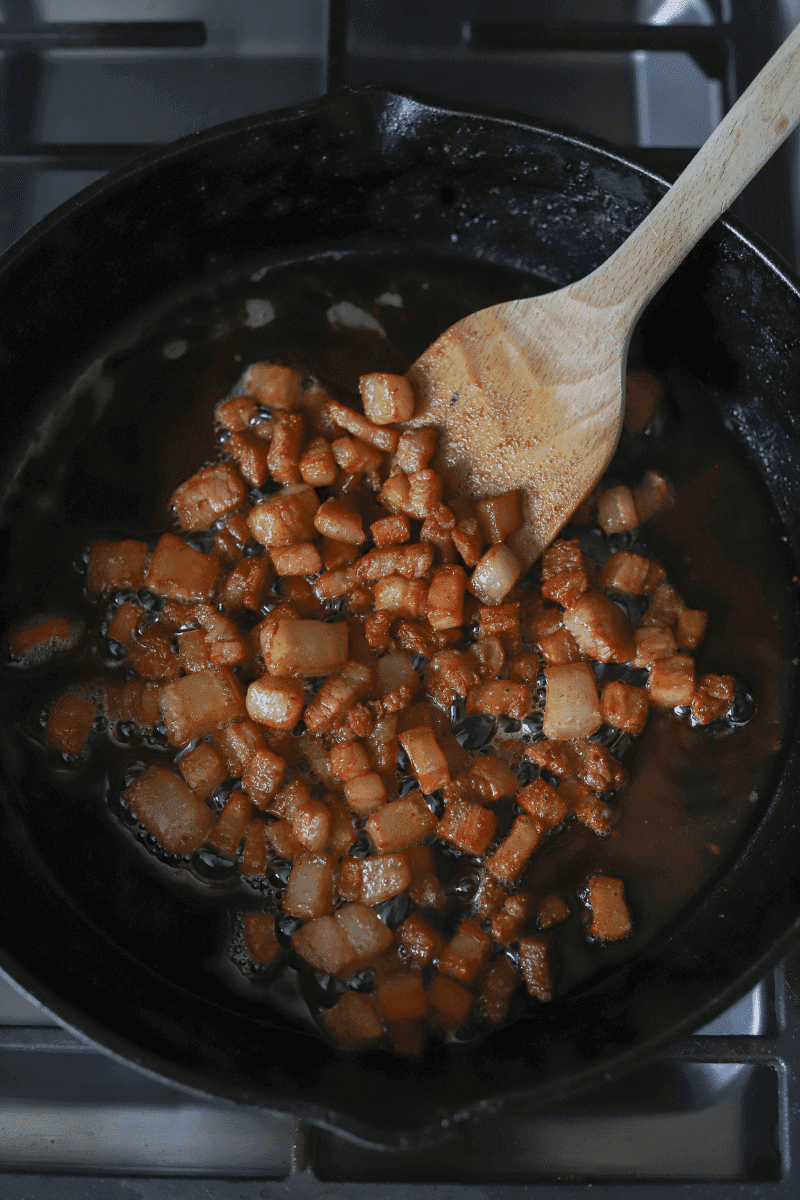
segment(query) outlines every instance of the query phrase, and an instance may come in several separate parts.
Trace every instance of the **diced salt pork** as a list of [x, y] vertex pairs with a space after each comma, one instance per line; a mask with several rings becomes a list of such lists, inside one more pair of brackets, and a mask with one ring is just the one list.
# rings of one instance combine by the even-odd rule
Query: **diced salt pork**
[[309, 921], [294, 933], [291, 940], [293, 950], [317, 970], [333, 976], [345, 976], [352, 973], [358, 961], [358, 955], [344, 935], [339, 922], [331, 915], [326, 915], [317, 919]]
[[419, 690], [420, 684], [419, 676], [412, 666], [405, 654], [397, 653], [390, 653], [379, 659], [375, 669], [375, 680], [377, 692], [382, 696], [396, 692], [402, 688], [408, 689], [409, 698]]
[[735, 695], [735, 679], [729, 675], [704, 674], [700, 676], [692, 703], [692, 718], [695, 723], [703, 725], [726, 714]]
[[599, 728], [602, 722], [600, 715], [597, 688], [594, 673], [588, 664], [577, 663], [547, 667], [545, 671], [547, 685], [543, 729], [547, 739], [567, 739], [589, 736]]
[[429, 468], [413, 472], [408, 475], [408, 481], [409, 491], [405, 506], [405, 512], [409, 515], [418, 519], [423, 519], [428, 516], [431, 509], [441, 503], [443, 491], [443, 480], [438, 473]]
[[564, 820], [569, 810], [569, 806], [557, 790], [543, 780], [537, 779], [518, 792], [515, 798], [516, 802], [528, 815], [532, 817], [544, 828], [549, 829], [554, 827]]
[[641, 432], [651, 421], [660, 400], [663, 388], [659, 380], [646, 370], [626, 375], [625, 384], [625, 402], [624, 427], [631, 432]]
[[326, 413], [338, 427], [344, 429], [358, 440], [369, 446], [385, 452], [393, 452], [397, 447], [400, 435], [394, 430], [383, 428], [363, 415], [331, 398], [326, 405]]
[[358, 546], [365, 541], [366, 535], [363, 530], [361, 513], [332, 498], [323, 502], [315, 515], [314, 524], [317, 531], [332, 539]]
[[679, 614], [675, 629], [675, 635], [678, 645], [690, 650], [694, 650], [702, 638], [708, 622], [708, 613], [702, 610], [695, 610], [684, 607]]
[[517, 778], [506, 763], [496, 755], [482, 755], [475, 760], [469, 769], [469, 778], [474, 784], [482, 800], [488, 802], [496, 801], [502, 797], [514, 794], [520, 786]]
[[633, 492], [634, 500], [641, 524], [647, 520], [663, 505], [673, 499], [673, 490], [668, 481], [656, 471], [650, 470], [645, 473], [642, 483], [634, 487]]
[[380, 503], [392, 513], [404, 513], [407, 507], [410, 490], [407, 475], [401, 471], [389, 476], [382, 485], [379, 496]]
[[640, 519], [630, 488], [624, 485], [608, 488], [600, 494], [598, 501], [598, 516], [599, 524], [607, 535], [638, 527]]
[[695, 660], [689, 655], [674, 655], [670, 658], [658, 659], [650, 668], [648, 687], [651, 703], [656, 706], [671, 707], [691, 704], [695, 693]]
[[371, 769], [368, 757], [364, 746], [355, 741], [347, 741], [340, 743], [334, 744], [329, 751], [329, 763], [331, 772], [336, 779], [345, 782], [367, 774]]
[[520, 495], [518, 491], [514, 490], [475, 502], [475, 511], [488, 543], [498, 544], [505, 541], [508, 536], [521, 526]]
[[423, 427], [402, 432], [395, 455], [396, 464], [404, 473], [409, 474], [425, 469], [436, 451], [438, 436], [437, 430], [432, 427]]
[[270, 749], [257, 749], [250, 759], [242, 778], [242, 786], [254, 804], [262, 810], [266, 809], [268, 799], [278, 791], [282, 782], [285, 770], [285, 760]]
[[225, 443], [225, 450], [237, 463], [240, 475], [253, 487], [261, 487], [269, 477], [270, 471], [269, 461], [270, 447], [263, 439], [249, 432], [233, 432]]
[[461, 923], [456, 932], [440, 956], [439, 971], [469, 985], [477, 980], [488, 960], [491, 949], [492, 938], [476, 922], [468, 918]]
[[370, 531], [376, 546], [380, 548], [391, 545], [404, 543], [408, 541], [411, 535], [408, 518], [402, 514], [394, 514], [371, 522]]
[[385, 803], [387, 795], [385, 787], [380, 775], [374, 772], [369, 772], [365, 774], [347, 781], [344, 787], [345, 798], [349, 806], [356, 815], [363, 818], [375, 812]]
[[189, 855], [204, 841], [214, 823], [213, 815], [207, 806], [183, 781], [164, 767], [152, 765], [123, 791], [123, 798], [141, 821], [169, 853]]
[[207, 836], [208, 842], [223, 854], [232, 855], [236, 852], [243, 838], [250, 819], [251, 807], [249, 798], [241, 791], [236, 791], [231, 794], [218, 818], [216, 823]]
[[367, 820], [365, 830], [377, 849], [382, 852], [391, 852], [405, 849], [422, 840], [435, 828], [437, 821], [420, 796], [412, 794], [406, 797], [384, 805]]
[[511, 1000], [519, 984], [519, 976], [507, 957], [503, 954], [491, 963], [483, 977], [476, 1003], [476, 1010], [483, 1017], [495, 1024], [505, 1020], [509, 1009]]
[[334, 458], [339, 467], [348, 475], [368, 474], [379, 469], [383, 461], [382, 452], [374, 446], [358, 437], [343, 436], [334, 440], [331, 447]]
[[215, 556], [203, 554], [172, 534], [163, 534], [154, 550], [144, 581], [145, 587], [158, 594], [185, 601], [208, 601], [213, 591], [220, 569], [220, 562]]
[[632, 931], [632, 924], [629, 911], [625, 900], [624, 883], [620, 879], [604, 876], [595, 876], [588, 881], [586, 892], [586, 900], [592, 914], [589, 932], [592, 936], [605, 941], [619, 940], [628, 936]]
[[428, 1003], [421, 974], [418, 970], [405, 970], [401, 969], [377, 981], [375, 991], [377, 1003], [387, 1020], [410, 1020], [423, 1017], [427, 1014]]
[[287, 819], [281, 819], [270, 823], [258, 822], [252, 823], [263, 829], [265, 837], [278, 857], [291, 861], [302, 853], [303, 847], [294, 834], [291, 821]]
[[423, 917], [418, 912], [414, 912], [401, 923], [397, 930], [400, 941], [405, 953], [421, 966], [430, 965], [438, 958], [445, 944], [445, 938]]
[[546, 664], [551, 665], [562, 665], [566, 663], [583, 661], [583, 655], [573, 635], [566, 629], [562, 627], [550, 634], [544, 635], [537, 640], [536, 644]]
[[305, 483], [314, 487], [323, 487], [332, 485], [335, 481], [338, 473], [338, 468], [329, 443], [324, 437], [318, 437], [310, 440], [298, 462], [300, 474]]
[[88, 699], [72, 694], [67, 693], [58, 698], [50, 710], [44, 732], [44, 737], [48, 744], [65, 754], [79, 755], [84, 749], [97, 714], [96, 705]]
[[247, 712], [252, 720], [277, 730], [291, 730], [299, 721], [303, 711], [304, 697], [302, 682], [295, 678], [265, 675], [249, 684], [246, 699]]
[[228, 776], [227, 766], [218, 750], [212, 745], [206, 742], [202, 742], [179, 759], [177, 764], [184, 778], [191, 788], [202, 798], [209, 798]]
[[274, 962], [280, 957], [281, 949], [275, 930], [274, 919], [271, 914], [261, 913], [248, 913], [244, 915], [243, 922], [246, 945], [251, 958], [255, 962], [261, 964], [269, 964]]
[[288, 367], [265, 362], [258, 362], [251, 365], [247, 373], [245, 384], [247, 391], [256, 398], [260, 404], [272, 409], [291, 411], [295, 406], [299, 397], [302, 380], [300, 373]]
[[508, 670], [509, 678], [518, 681], [528, 683], [534, 683], [537, 679], [540, 668], [540, 660], [538, 654], [532, 651], [526, 651], [516, 656], [508, 661]]
[[292, 826], [293, 834], [302, 845], [312, 852], [324, 851], [328, 843], [331, 824], [331, 816], [327, 806], [321, 801], [309, 796], [309, 798], [300, 802], [294, 809], [292, 816]]
[[433, 656], [428, 666], [427, 686], [430, 695], [441, 705], [450, 705], [456, 695], [466, 696], [470, 688], [478, 684], [478, 676], [474, 666], [461, 650], [445, 650]]
[[563, 620], [565, 627], [573, 634], [581, 651], [593, 659], [603, 662], [627, 663], [634, 657], [636, 648], [633, 627], [623, 612], [611, 599], [599, 592], [589, 592], [580, 596], [572, 607], [565, 610]]
[[633, 595], [643, 595], [646, 589], [651, 565], [650, 560], [638, 555], [623, 550], [613, 554], [603, 567], [600, 576], [600, 583], [603, 588], [624, 592]]
[[222, 517], [229, 515], [242, 506], [246, 499], [247, 489], [236, 467], [231, 462], [219, 462], [203, 468], [190, 477], [173, 492], [171, 500], [181, 527], [188, 531], [204, 530]]
[[275, 421], [272, 438], [267, 453], [267, 460], [269, 471], [275, 481], [285, 484], [300, 482], [301, 476], [298, 463], [302, 447], [303, 435], [303, 418], [301, 414], [284, 412]]
[[566, 920], [570, 915], [570, 909], [566, 902], [556, 895], [550, 894], [540, 902], [537, 922], [540, 929], [547, 929]]
[[683, 598], [671, 584], [662, 582], [655, 588], [650, 597], [648, 607], [639, 623], [643, 626], [653, 626], [673, 629], [684, 606]]
[[528, 859], [537, 847], [542, 838], [542, 827], [537, 821], [523, 813], [516, 817], [511, 830], [498, 849], [485, 863], [488, 868], [496, 877], [510, 884], [517, 877]]
[[355, 903], [339, 908], [336, 913], [336, 919], [343, 935], [352, 947], [357, 956], [357, 963], [353, 970], [361, 970], [376, 958], [387, 951], [394, 941], [394, 934], [377, 916], [373, 911], [362, 903]]
[[397, 731], [398, 717], [396, 712], [386, 713], [376, 720], [372, 733], [367, 744], [367, 748], [373, 770], [380, 771], [394, 770], [398, 751]]
[[464, 800], [454, 800], [446, 804], [445, 812], [436, 829], [437, 838], [442, 841], [446, 841], [472, 855], [479, 856], [483, 854], [491, 843], [495, 833], [497, 824], [496, 814], [491, 810]]
[[309, 731], [314, 734], [327, 732], [337, 719], [341, 716], [367, 692], [372, 683], [373, 675], [371, 668], [365, 664], [349, 661], [337, 672], [326, 679], [319, 691], [307, 707], [304, 718]]
[[374, 603], [377, 612], [390, 612], [398, 616], [417, 618], [425, 615], [427, 605], [428, 587], [421, 579], [408, 579], [396, 574], [391, 574], [377, 581], [374, 585]]
[[91, 545], [86, 578], [86, 585], [89, 592], [103, 594], [119, 589], [128, 589], [137, 590], [144, 586], [145, 575], [149, 556], [149, 548], [146, 542], [131, 540], [115, 541], [99, 540]]
[[415, 775], [419, 781], [422, 792], [428, 794], [442, 787], [451, 780], [446, 759], [437, 742], [430, 726], [421, 726], [401, 733], [398, 739], [408, 755]]
[[305, 918], [317, 918], [330, 913], [333, 909], [336, 862], [334, 858], [323, 853], [306, 852], [296, 858], [290, 873], [285, 894], [282, 903], [283, 911], [292, 915]]
[[[143, 616], [143, 610], [135, 604], [127, 602], [119, 606], [108, 628], [108, 637], [121, 643], [127, 645], [133, 640]], [[62, 622], [67, 627], [68, 635], [71, 639], [71, 632], [67, 622]], [[14, 639], [12, 639], [11, 651], [16, 653], [14, 646]]]
[[345, 856], [339, 863], [336, 885], [336, 894], [338, 899], [342, 899], [352, 902], [361, 902], [361, 886], [362, 864], [363, 860]]
[[230, 432], [240, 432], [247, 429], [258, 418], [258, 409], [254, 400], [249, 396], [242, 395], [229, 398], [217, 405], [215, 415], [221, 425]]
[[600, 704], [601, 715], [604, 722], [614, 727], [632, 733], [640, 732], [646, 723], [649, 712], [649, 700], [647, 692], [643, 689], [621, 681], [610, 681], [604, 685], [601, 695]]
[[274, 573], [269, 557], [248, 557], [241, 561], [228, 575], [219, 593], [220, 599], [228, 611], [234, 612], [245, 609], [257, 612], [264, 603], [274, 578]]
[[269, 553], [276, 574], [284, 577], [317, 575], [322, 569], [322, 562], [317, 548], [309, 541], [284, 547], [271, 547]]
[[344, 1049], [355, 1049], [367, 1043], [377, 1041], [385, 1034], [383, 1024], [372, 996], [359, 992], [347, 991], [334, 1006], [321, 1012], [320, 1020], [338, 1045]]
[[506, 714], [515, 719], [522, 719], [530, 710], [532, 706], [531, 688], [526, 684], [509, 680], [498, 679], [478, 684], [469, 690], [466, 707], [468, 712], [478, 712], [494, 716]]
[[231, 722], [244, 719], [247, 714], [238, 681], [229, 670], [212, 668], [194, 673], [168, 682], [162, 686], [160, 693], [161, 710], [170, 742], [176, 746], [207, 735]]
[[394, 574], [399, 575], [407, 579], [418, 579], [426, 575], [433, 563], [434, 556], [432, 548], [426, 544], [415, 543], [410, 545], [401, 544], [378, 547], [370, 551], [359, 560], [356, 568], [357, 578], [362, 582], [372, 582]]
[[463, 568], [456, 565], [436, 567], [428, 590], [426, 615], [431, 627], [436, 630], [443, 629], [459, 628], [463, 621], [464, 596], [467, 580]]
[[443, 974], [439, 974], [434, 980], [428, 994], [430, 1016], [448, 1031], [452, 1032], [459, 1028], [467, 1018], [472, 1007], [473, 997], [461, 984]]
[[343, 802], [338, 797], [328, 794], [324, 797], [331, 816], [331, 826], [327, 850], [332, 856], [339, 857], [347, 853], [356, 840], [357, 835], [353, 822], [352, 815]]
[[512, 550], [504, 544], [493, 545], [483, 554], [470, 578], [469, 589], [483, 604], [491, 605], [500, 604], [522, 575], [523, 566]]
[[147, 628], [134, 640], [129, 648], [127, 659], [127, 665], [142, 678], [152, 681], [161, 681], [174, 678], [180, 674], [181, 664], [179, 657], [173, 653], [171, 646], [172, 638], [171, 633], [155, 624]]
[[[453, 530], [451, 536], [454, 547], [467, 567], [476, 567], [480, 558], [484, 540], [472, 529], [466, 527], [466, 522], [459, 522]], [[477, 526], [477, 520], [473, 523]]]
[[268, 826], [264, 820], [254, 819], [249, 822], [246, 831], [240, 869], [243, 876], [256, 876], [263, 875], [266, 869], [269, 856], [268, 845], [268, 840], [276, 826]]
[[607, 833], [611, 826], [614, 816], [613, 810], [598, 796], [580, 781], [566, 777], [561, 783], [559, 790], [562, 799], [566, 801], [579, 822], [596, 833], [602, 835]]
[[507, 893], [505, 888], [485, 867], [481, 872], [480, 884], [473, 900], [474, 915], [478, 920], [483, 921], [489, 918], [503, 906]]
[[408, 421], [414, 414], [414, 395], [410, 384], [404, 376], [387, 373], [377, 372], [360, 376], [359, 386], [364, 412], [371, 422], [381, 426], [392, 423]]
[[[82, 624], [74, 629], [63, 617], [53, 617], [14, 631], [9, 637], [9, 648], [13, 657], [21, 659], [31, 656], [31, 662], [41, 663], [43, 654], [72, 648], [83, 628]], [[130, 641], [141, 615], [141, 608], [125, 603], [118, 608], [108, 630], [108, 637], [125, 644]]]
[[339, 670], [347, 663], [348, 641], [348, 627], [345, 621], [330, 623], [314, 620], [282, 619], [277, 624], [267, 646], [262, 642], [265, 664], [269, 674], [277, 675], [325, 676]]
[[639, 668], [648, 667], [658, 660], [672, 657], [677, 651], [677, 643], [672, 629], [654, 626], [652, 627], [639, 627], [634, 632], [636, 651], [632, 662], [633, 666]]
[[533, 936], [520, 939], [518, 946], [522, 970], [528, 992], [543, 1002], [551, 1001], [553, 992], [553, 984], [549, 942], [545, 937]]
[[586, 591], [588, 584], [588, 578], [586, 572], [582, 568], [574, 571], [559, 573], [541, 585], [542, 595], [566, 608], [575, 604], [579, 596]]
[[533, 896], [524, 892], [521, 892], [508, 896], [501, 911], [492, 918], [492, 932], [496, 940], [505, 945], [510, 945], [518, 939], [526, 924], [534, 914], [537, 906]]
[[290, 483], [250, 510], [247, 521], [254, 538], [266, 546], [288, 546], [312, 540], [315, 533], [313, 522], [319, 503], [316, 492], [306, 483]]

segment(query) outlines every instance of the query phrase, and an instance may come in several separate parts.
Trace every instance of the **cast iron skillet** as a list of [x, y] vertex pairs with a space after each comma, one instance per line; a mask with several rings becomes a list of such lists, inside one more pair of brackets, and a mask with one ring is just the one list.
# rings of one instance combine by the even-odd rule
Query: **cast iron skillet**
[[[682, 415], [696, 418], [712, 475], [716, 444], [741, 464], [743, 488], [697, 516], [713, 523], [732, 556], [740, 539], [751, 561], [700, 564], [696, 604], [707, 594], [723, 630], [751, 625], [761, 652], [744, 668], [774, 726], [774, 748], [752, 765], [753, 803], [749, 819], [730, 818], [737, 839], [694, 901], [633, 958], [603, 970], [592, 984], [477, 1044], [434, 1049], [419, 1063], [380, 1054], [348, 1060], [238, 990], [230, 975], [205, 968], [221, 951], [218, 908], [142, 852], [99, 799], [92, 775], [55, 787], [17, 727], [45, 683], [6, 671], [3, 681], [2, 970], [61, 1020], [123, 1060], [199, 1092], [308, 1118], [354, 1137], [397, 1146], [438, 1135], [446, 1119], [487, 1110], [519, 1097], [543, 1104], [620, 1074], [722, 1011], [794, 945], [800, 921], [800, 837], [795, 800], [799, 776], [792, 660], [796, 653], [795, 565], [800, 531], [800, 298], [795, 281], [732, 222], [717, 224], [644, 316], [638, 353], [674, 383]], [[401, 276], [416, 300], [412, 309], [383, 308], [394, 348], [360, 329], [372, 368], [402, 369], [449, 323], [472, 308], [582, 277], [614, 249], [663, 193], [665, 182], [601, 146], [555, 131], [462, 111], [373, 88], [340, 91], [306, 108], [248, 118], [156, 151], [78, 195], [21, 240], [0, 262], [0, 355], [5, 433], [3, 500], [3, 624], [53, 602], [80, 607], [80, 580], [67, 569], [75, 546], [92, 531], [147, 533], [161, 512], [153, 507], [204, 455], [193, 424], [233, 382], [236, 362], [270, 343], [263, 301], [248, 309], [250, 324], [210, 320], [264, 294], [264, 280], [324, 310], [332, 295], [355, 303]], [[274, 336], [298, 352], [318, 334], [329, 373], [352, 387], [360, 358], [295, 310]], [[719, 574], [746, 581], [717, 599], [708, 580]], [[163, 439], [156, 476], [146, 474], [153, 455], [144, 430]], [[665, 554], [680, 550], [666, 524], [659, 536]]]

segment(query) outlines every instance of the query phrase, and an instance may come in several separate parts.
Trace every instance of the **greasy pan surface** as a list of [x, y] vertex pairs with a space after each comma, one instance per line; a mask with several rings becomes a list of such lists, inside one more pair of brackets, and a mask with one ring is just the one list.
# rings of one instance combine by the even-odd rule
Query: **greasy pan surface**
[[[126, 1060], [203, 1092], [312, 1118], [355, 1136], [392, 1144], [436, 1135], [444, 1119], [521, 1096], [543, 1103], [620, 1073], [724, 1009], [794, 944], [800, 917], [800, 827], [795, 810], [800, 768], [795, 740], [796, 566], [800, 528], [800, 299], [795, 283], [738, 230], [722, 223], [709, 234], [643, 317], [634, 353], [668, 380], [673, 402], [664, 442], [650, 457], [677, 479], [680, 503], [652, 531], [652, 546], [718, 626], [700, 669], [735, 670], [759, 698], [758, 718], [717, 752], [719, 771], [682, 799], [723, 854], [698, 869], [690, 903], [673, 888], [661, 909], [661, 931], [648, 927], [591, 982], [481, 1042], [437, 1048], [417, 1063], [378, 1054], [348, 1060], [254, 997], [226, 964], [219, 906], [192, 880], [180, 880], [133, 844], [90, 772], [55, 784], [19, 728], [41, 694], [64, 678], [6, 671], [2, 678], [2, 839], [0, 967], [62, 1019]], [[2, 625], [52, 604], [81, 609], [80, 580], [69, 568], [75, 551], [92, 533], [141, 536], [167, 523], [164, 504], [172, 488], [211, 453], [209, 414], [247, 361], [273, 353], [317, 354], [323, 374], [347, 390], [362, 369], [404, 369], [447, 325], [474, 308], [570, 282], [601, 262], [654, 205], [665, 184], [606, 150], [558, 133], [436, 107], [374, 89], [340, 92], [304, 110], [247, 119], [161, 150], [76, 197], [14, 247], [0, 263], [0, 397], [7, 439], [1, 492], [3, 545]], [[366, 310], [386, 293], [402, 296], [379, 310], [388, 339], [372, 326], [348, 327], [350, 308], [332, 325], [326, 310], [342, 299]], [[680, 844], [670, 879], [691, 874], [688, 848]], [[265, 297], [276, 299], [277, 321], [266, 321]]]

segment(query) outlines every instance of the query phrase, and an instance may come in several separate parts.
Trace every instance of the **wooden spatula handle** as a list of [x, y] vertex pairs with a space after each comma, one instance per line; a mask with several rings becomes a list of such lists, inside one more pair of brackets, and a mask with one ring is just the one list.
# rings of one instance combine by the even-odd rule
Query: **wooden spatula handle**
[[799, 25], [772, 57], [656, 207], [609, 259], [574, 288], [577, 298], [601, 308], [620, 307], [620, 320], [625, 323], [640, 311], [705, 232], [729, 206], [800, 121], [800, 29]]

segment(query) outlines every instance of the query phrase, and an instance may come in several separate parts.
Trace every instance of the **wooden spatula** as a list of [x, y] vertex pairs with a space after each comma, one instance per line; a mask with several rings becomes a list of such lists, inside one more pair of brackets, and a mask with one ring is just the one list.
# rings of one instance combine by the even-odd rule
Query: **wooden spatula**
[[607, 261], [584, 279], [544, 296], [504, 303], [473, 314], [449, 328], [407, 372], [419, 400], [413, 425], [438, 425], [441, 431], [438, 466], [452, 487], [471, 499], [521, 489], [523, 526], [509, 541], [526, 567], [550, 543], [600, 477], [616, 447], [622, 420], [627, 350], [633, 328], [645, 305], [705, 232], [726, 209], [800, 121], [800, 26], [781, 46], [653, 211]]

